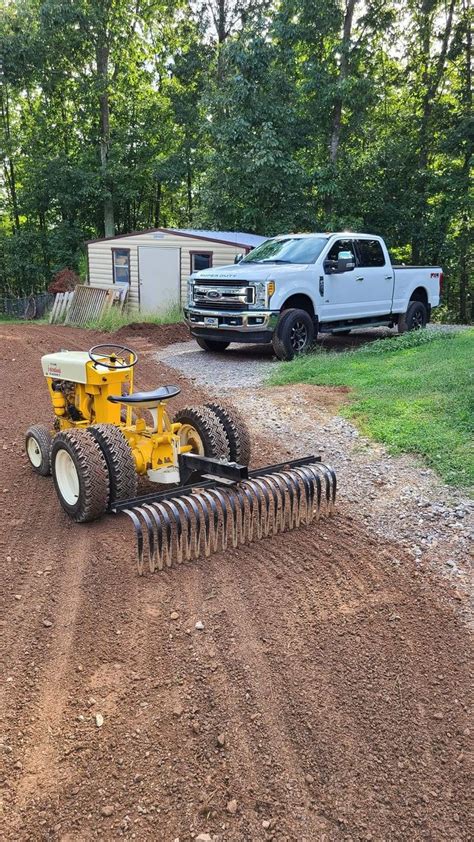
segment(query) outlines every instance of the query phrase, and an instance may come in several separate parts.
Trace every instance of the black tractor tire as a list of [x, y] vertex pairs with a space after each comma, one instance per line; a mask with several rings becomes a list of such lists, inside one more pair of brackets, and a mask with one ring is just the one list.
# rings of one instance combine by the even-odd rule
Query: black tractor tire
[[428, 319], [428, 314], [426, 305], [422, 302], [418, 301], [411, 301], [406, 312], [406, 313], [399, 318], [398, 325], [398, 331], [400, 334], [409, 331], [421, 329], [426, 326]]
[[272, 343], [275, 354], [279, 360], [290, 361], [296, 356], [306, 352], [311, 348], [315, 340], [315, 326], [312, 318], [306, 311], [294, 308], [285, 311], [281, 314], [273, 336]]
[[109, 506], [117, 501], [135, 497], [137, 492], [137, 476], [135, 464], [129, 443], [121, 428], [115, 425], [104, 423], [90, 426], [88, 429], [99, 444], [107, 465], [109, 476]]
[[51, 451], [52, 436], [50, 431], [46, 425], [38, 424], [30, 427], [27, 431], [25, 437], [25, 448], [27, 456], [33, 471], [42, 476], [47, 476], [51, 474], [50, 450]]
[[201, 441], [203, 450], [203, 455], [209, 458], [219, 459], [228, 461], [230, 456], [229, 444], [224, 426], [217, 416], [206, 406], [196, 406], [194, 407], [187, 407], [177, 412], [173, 419], [173, 423], [178, 423], [192, 427], [197, 433]]
[[[88, 522], [99, 518], [107, 509], [109, 497], [109, 475], [106, 462], [98, 442], [87, 429], [73, 429], [58, 433], [53, 440], [51, 451], [51, 470], [56, 491], [61, 505], [66, 513], [76, 522]], [[67, 478], [75, 473], [76, 481]]]
[[210, 352], [220, 352], [226, 350], [230, 343], [226, 341], [216, 340], [211, 340], [200, 337], [195, 336], [194, 338], [199, 346], [205, 351]]
[[205, 405], [217, 416], [224, 427], [229, 445], [230, 461], [243, 465], [248, 466], [250, 462], [251, 454], [251, 445], [250, 434], [246, 423], [239, 411], [230, 404], [223, 404], [214, 402], [210, 402]]

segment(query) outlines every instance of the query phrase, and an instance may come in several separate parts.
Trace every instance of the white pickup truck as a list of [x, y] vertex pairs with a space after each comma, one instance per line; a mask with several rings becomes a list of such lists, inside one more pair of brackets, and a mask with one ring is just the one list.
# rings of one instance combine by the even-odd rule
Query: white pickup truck
[[187, 305], [184, 309], [185, 319], [198, 343], [206, 351], [222, 351], [232, 342], [272, 343], [277, 357], [286, 361], [309, 349], [320, 332], [349, 333], [352, 328], [397, 324], [400, 332], [423, 327], [429, 321], [432, 309], [439, 304], [443, 279], [442, 268], [432, 266], [393, 266], [384, 239], [374, 235], [339, 232], [283, 235], [267, 240], [233, 265], [207, 269], [193, 274], [189, 280]]

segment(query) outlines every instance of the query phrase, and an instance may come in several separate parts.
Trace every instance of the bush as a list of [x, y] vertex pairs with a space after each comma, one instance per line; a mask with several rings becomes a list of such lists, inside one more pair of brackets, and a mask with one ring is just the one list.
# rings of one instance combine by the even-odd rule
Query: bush
[[55, 294], [73, 290], [76, 285], [80, 283], [80, 279], [74, 270], [66, 268], [59, 271], [54, 275], [53, 280], [48, 287], [48, 292]]

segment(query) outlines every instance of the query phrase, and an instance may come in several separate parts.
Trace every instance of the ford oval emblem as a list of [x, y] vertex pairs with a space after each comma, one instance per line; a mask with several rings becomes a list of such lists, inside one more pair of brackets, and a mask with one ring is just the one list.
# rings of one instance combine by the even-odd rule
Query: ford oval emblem
[[221, 297], [220, 293], [217, 291], [208, 291], [207, 296], [209, 298], [216, 299]]

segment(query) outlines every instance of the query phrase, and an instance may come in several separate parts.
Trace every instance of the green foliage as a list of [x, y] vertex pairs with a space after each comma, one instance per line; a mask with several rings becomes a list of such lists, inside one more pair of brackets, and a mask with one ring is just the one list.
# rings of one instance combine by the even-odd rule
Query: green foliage
[[474, 413], [472, 355], [474, 343], [474, 330], [446, 334], [427, 331], [411, 332], [398, 337], [379, 340], [352, 352], [311, 354], [279, 366], [272, 378], [272, 384], [307, 383], [319, 385], [349, 386], [353, 391], [353, 401], [341, 408], [341, 413], [354, 420], [364, 433], [385, 444], [391, 452], [412, 452], [421, 456], [449, 484], [468, 488], [474, 485], [474, 456], [472, 444], [474, 440]]
[[455, 0], [416, 3], [412, 0], [343, 0], [221, 1], [158, 0], [152, 4], [132, 4], [122, 0], [18, 0], [5, 6], [0, 22], [2, 73], [0, 92], [0, 144], [3, 170], [0, 182], [0, 289], [17, 295], [45, 289], [56, 271], [69, 267], [84, 277], [84, 241], [112, 229], [119, 233], [160, 226], [203, 226], [271, 234], [292, 230], [365, 230], [384, 235], [397, 261], [442, 264], [446, 274], [445, 318], [469, 321], [473, 304], [469, 282], [473, 261], [470, 178], [472, 155], [472, 65], [469, 4]]

